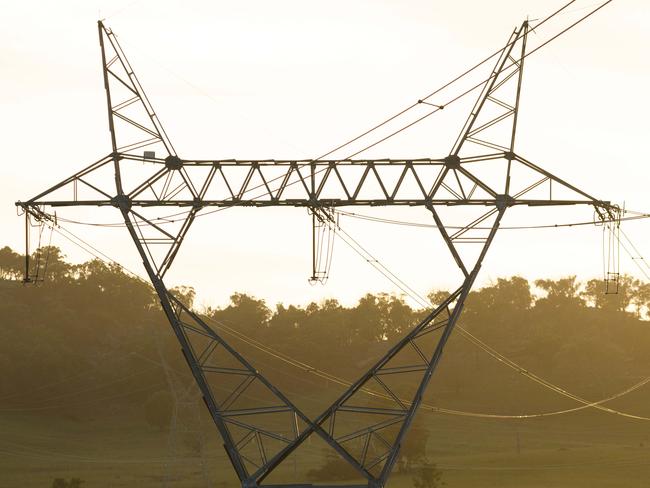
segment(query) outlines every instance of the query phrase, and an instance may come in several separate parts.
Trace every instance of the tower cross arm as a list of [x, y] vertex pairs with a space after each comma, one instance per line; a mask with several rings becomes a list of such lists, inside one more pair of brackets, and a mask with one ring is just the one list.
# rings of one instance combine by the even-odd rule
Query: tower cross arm
[[[390, 159], [299, 160], [277, 159], [253, 160], [224, 159], [214, 160], [185, 160], [172, 156], [162, 159], [136, 157], [126, 154], [119, 155], [122, 191], [118, 191], [106, 171], [111, 170], [114, 157], [110, 155], [85, 168], [26, 201], [16, 202], [17, 206], [29, 209], [48, 207], [90, 206], [123, 208], [146, 207], [187, 207], [191, 208], [240, 206], [245, 207], [287, 206], [298, 207], [387, 206], [478, 206], [507, 207], [519, 205], [540, 206], [589, 204], [605, 212], [617, 207], [609, 202], [594, 197], [519, 156], [506, 153], [494, 153], [462, 159], [451, 156], [444, 158]], [[497, 191], [493, 182], [479, 176], [475, 169], [479, 165], [495, 165], [497, 160], [508, 162], [508, 173], [503, 184], [499, 184], [505, 191]], [[510, 173], [513, 163], [524, 167], [534, 176], [526, 186], [514, 186], [515, 175]]]

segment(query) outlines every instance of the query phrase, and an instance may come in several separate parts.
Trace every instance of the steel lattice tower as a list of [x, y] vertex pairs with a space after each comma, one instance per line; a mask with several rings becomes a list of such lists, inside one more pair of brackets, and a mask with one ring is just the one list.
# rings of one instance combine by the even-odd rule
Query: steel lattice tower
[[[618, 207], [593, 197], [521, 156], [515, 148], [520, 95], [529, 26], [527, 21], [512, 32], [449, 153], [442, 158], [351, 160], [195, 160], [179, 157], [112, 31], [100, 21], [98, 27], [112, 151], [101, 159], [27, 201], [17, 203], [30, 218], [50, 219], [44, 208], [76, 206], [112, 207], [120, 213], [203, 397], [233, 467], [244, 488], [264, 487], [266, 479], [311, 437], [318, 436], [359, 474], [360, 486], [380, 488], [386, 484], [422, 398], [506, 211], [515, 206], [591, 205], [603, 221], [617, 218]], [[240, 206], [257, 207], [280, 206], [307, 207], [326, 220], [333, 206], [417, 205], [428, 209], [463, 278], [459, 286], [316, 418], [310, 418], [198, 315], [170, 293], [163, 280], [196, 217], [204, 208]], [[447, 232], [444, 208], [461, 206], [482, 211], [459, 230]], [[150, 211], [163, 207], [179, 207], [186, 211], [178, 222], [158, 221]], [[386, 394], [369, 404], [360, 397], [369, 384]], [[466, 257], [460, 248], [469, 242], [478, 250], [472, 258]], [[408, 392], [400, 391], [406, 383], [412, 386]], [[254, 392], [255, 402], [245, 399]], [[136, 151], [146, 148], [144, 156]]]

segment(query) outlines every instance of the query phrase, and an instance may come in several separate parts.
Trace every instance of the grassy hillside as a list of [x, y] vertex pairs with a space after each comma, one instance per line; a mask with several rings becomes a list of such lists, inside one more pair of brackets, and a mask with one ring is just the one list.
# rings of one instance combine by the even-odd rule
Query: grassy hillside
[[[0, 429], [0, 487], [51, 487], [55, 478], [85, 480], [84, 487], [237, 486], [217, 434], [192, 386], [193, 382], [149, 286], [95, 260], [77, 266], [67, 263], [56, 249], [51, 250], [46, 281], [34, 287], [19, 283], [21, 256], [6, 248], [0, 250]], [[609, 397], [650, 376], [648, 305], [650, 298], [648, 286], [624, 277], [619, 295], [604, 295], [597, 280], [579, 284], [575, 279], [527, 281], [513, 276], [470, 294], [461, 325], [521, 367], [508, 367], [462, 336], [454, 333], [425, 399], [427, 405], [458, 411], [447, 415], [422, 408], [404, 450], [417, 462], [392, 476], [391, 487], [410, 487], [424, 459], [435, 462], [447, 487], [531, 487], [643, 487], [650, 478], [650, 422], [587, 408], [570, 413], [532, 418], [488, 418], [554, 412], [575, 408], [581, 405], [530, 380], [529, 371], [591, 402]], [[301, 306], [279, 305], [273, 308], [257, 298], [235, 293], [228, 308], [202, 310], [205, 319], [222, 324], [319, 370], [353, 381], [425, 312], [412, 309], [398, 296], [367, 295], [349, 309], [332, 300]], [[344, 387], [304, 368], [299, 369], [229, 335], [228, 339], [307, 413], [318, 414]], [[306, 445], [305, 455], [286, 465], [271, 482], [293, 481], [329, 468], [324, 449], [316, 442]], [[650, 417], [650, 383], [603, 405], [616, 411]], [[193, 299], [193, 290], [185, 286], [175, 291], [189, 304]], [[173, 410], [173, 397], [186, 388], [191, 392]], [[434, 302], [445, 293], [433, 290], [431, 297]]]

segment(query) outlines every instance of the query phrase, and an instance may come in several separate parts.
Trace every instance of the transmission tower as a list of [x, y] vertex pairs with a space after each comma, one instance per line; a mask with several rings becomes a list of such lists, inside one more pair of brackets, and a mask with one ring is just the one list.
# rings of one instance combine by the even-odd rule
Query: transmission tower
[[[48, 208], [76, 206], [112, 207], [120, 213], [180, 346], [233, 467], [244, 488], [268, 486], [270, 477], [312, 438], [318, 438], [355, 470], [360, 481], [352, 486], [384, 487], [398, 458], [401, 447], [431, 379], [505, 213], [513, 207], [588, 205], [604, 221], [613, 221], [618, 216], [618, 207], [592, 196], [520, 155], [515, 144], [528, 31], [528, 21], [513, 31], [487, 79], [480, 85], [480, 93], [449, 153], [439, 158], [408, 159], [214, 160], [186, 159], [178, 155], [118, 42], [115, 34], [100, 21], [98, 26], [112, 150], [106, 156], [25, 202], [16, 202], [29, 219], [51, 219]], [[210, 207], [306, 207], [314, 213], [314, 226], [332, 220], [329, 209], [346, 206], [417, 206], [427, 208], [463, 278], [457, 287], [317, 417], [310, 418], [218, 333], [167, 289], [164, 279], [199, 212]], [[449, 230], [449, 210], [461, 207], [471, 214], [463, 228]], [[181, 208], [180, 216], [167, 221], [156, 216], [161, 208]], [[367, 401], [362, 395], [369, 385], [380, 389], [386, 396]], [[314, 263], [314, 280], [324, 276]]]

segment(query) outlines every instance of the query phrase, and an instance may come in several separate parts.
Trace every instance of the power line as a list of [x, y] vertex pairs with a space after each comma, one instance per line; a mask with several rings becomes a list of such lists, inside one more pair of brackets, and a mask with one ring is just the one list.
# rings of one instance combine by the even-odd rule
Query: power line
[[[632, 213], [633, 215], [629, 217], [624, 217], [614, 220], [614, 219], [568, 222], [549, 224], [532, 225], [510, 226], [500, 226], [500, 230], [521, 230], [555, 228], [573, 227], [591, 225], [597, 225], [603, 223], [622, 222], [629, 221], [642, 220], [650, 218], [650, 213], [636, 212], [624, 209], [623, 213]], [[401, 220], [383, 218], [360, 213], [334, 209], [334, 213], [340, 215], [357, 219], [371, 221], [379, 223], [425, 228], [432, 228], [437, 229], [438, 227], [435, 223], [431, 224]], [[57, 215], [56, 219], [59, 221], [76, 225], [80, 225], [98, 227], [126, 227], [126, 224], [122, 222], [108, 223], [97, 223], [64, 218]], [[171, 220], [165, 217], [159, 217], [150, 219], [151, 223], [143, 221], [133, 220], [143, 226], [149, 226], [153, 223], [173, 223], [181, 221], [182, 219]], [[465, 226], [455, 225], [445, 225], [446, 229], [460, 230], [465, 228]], [[479, 230], [488, 230], [491, 228], [478, 226], [473, 228]], [[197, 215], [197, 217], [208, 215], [207, 213]], [[53, 218], [53, 215], [42, 212]]]
[[[578, 402], [606, 412], [629, 418], [640, 420], [650, 420], [650, 417], [639, 416], [627, 413], [601, 406], [598, 402], [594, 403], [571, 393], [560, 387], [540, 377], [521, 366], [495, 350], [479, 339], [464, 328], [458, 324], [461, 335], [495, 359], [528, 378], [534, 381], [542, 386], [568, 398], [572, 399]], [[433, 305], [407, 285], [378, 260], [374, 256], [372, 260], [365, 259], [370, 264], [406, 294], [414, 300], [429, 309]], [[353, 240], [354, 244], [360, 248], [363, 253], [372, 256], [367, 250], [356, 241]], [[642, 386], [650, 381], [649, 377], [642, 382]], [[403, 286], [398, 283], [403, 283]]]
[[[420, 295], [384, 265], [338, 225], [334, 225], [331, 221], [326, 221], [327, 225], [333, 227], [334, 235], [345, 236], [344, 242], [353, 249], [392, 283], [426, 309], [431, 306], [430, 302]], [[470, 336], [470, 341], [496, 359], [534, 381], [562, 395], [573, 399], [588, 406], [593, 403], [571, 394], [539, 377], [530, 373], [520, 366], [494, 350], [474, 336]], [[632, 418], [647, 419], [645, 418], [597, 406], [601, 410]], [[68, 231], [65, 231], [96, 252], [100, 251]], [[124, 269], [119, 263], [102, 253], [103, 256]], [[467, 337], [468, 332], [460, 326], [461, 335]], [[134, 273], [129, 271], [129, 273], [146, 283], [145, 281]], [[330, 380], [334, 381], [333, 376]], [[70, 241], [72, 239], [66, 236]], [[631, 256], [628, 250], [624, 248]]]
[[[609, 223], [639, 220], [650, 218], [650, 214], [645, 213], [628, 217], [623, 217], [619, 219], [608, 219], [600, 221], [583, 221], [535, 225], [507, 226], [500, 226], [498, 230], [523, 230], [540, 229], [555, 228], [574, 227], [590, 225], [597, 225], [603, 223]], [[389, 219], [351, 212], [337, 210], [333, 211], [340, 215], [357, 219], [381, 223], [411, 227], [430, 228], [436, 229], [440, 227], [435, 224], [429, 224], [417, 222]], [[466, 228], [466, 226], [450, 225], [444, 225], [445, 229], [461, 230]], [[492, 227], [477, 226], [472, 229], [481, 230], [488, 230]]]
[[[615, 233], [614, 235], [625, 251], [634, 263], [640, 270], [645, 276], [650, 281], [650, 265], [641, 254], [629, 237], [623, 230], [619, 228], [620, 232], [636, 254], [636, 257], [629, 251], [625, 244], [621, 242], [619, 237]], [[640, 265], [641, 262], [645, 266]]]
[[[350, 158], [357, 156], [363, 152], [376, 146], [395, 136], [440, 111], [444, 108], [466, 96], [490, 80], [490, 77], [478, 83], [445, 103], [437, 105], [435, 109], [407, 124], [384, 137], [345, 157]], [[614, 0], [607, 0], [598, 7], [590, 12], [537, 47], [526, 53], [517, 60], [503, 68], [502, 71], [505, 71], [516, 65], [529, 56], [567, 32], [613, 1]]]
[[[492, 357], [527, 376], [534, 381], [561, 394], [579, 402], [582, 406], [557, 411], [529, 414], [510, 415], [481, 413], [455, 410], [425, 404], [421, 405], [426, 411], [471, 417], [501, 419], [518, 419], [537, 418], [570, 413], [593, 407], [597, 407], [604, 403], [617, 399], [642, 387], [650, 382], [650, 377], [644, 379], [620, 392], [595, 402], [585, 400], [564, 390], [529, 372], [499, 353], [476, 337], [460, 327], [467, 335], [473, 344], [489, 353]], [[298, 361], [285, 354], [279, 352], [239, 332], [208, 316], [207, 319], [219, 329], [249, 345], [286, 363], [312, 374], [347, 387], [353, 384], [342, 378], [320, 370], [306, 363]], [[649, 418], [629, 414], [610, 409], [604, 409], [609, 413], [614, 413], [625, 417], [644, 420], [650, 420]], [[364, 387], [363, 392], [369, 395], [386, 399], [392, 399], [387, 395]], [[407, 404], [411, 402], [405, 399], [399, 399]]]
[[[442, 109], [439, 107], [445, 107], [459, 100], [475, 90], [490, 80], [489, 77], [468, 90], [453, 98], [444, 104], [437, 106], [437, 108], [385, 137], [342, 159], [350, 159], [356, 156], [362, 152], [381, 143], [427, 118]], [[608, 0], [593, 10], [536, 48], [524, 54], [520, 59], [516, 60], [506, 67], [501, 70], [504, 71], [516, 65], [524, 59], [548, 44], [570, 30], [602, 8], [614, 0]], [[196, 216], [206, 215], [225, 210], [233, 206], [226, 206], [206, 212]], [[550, 16], [545, 21], [550, 19], [568, 5], [572, 4], [575, 0], [570, 1], [570, 2]], [[245, 193], [261, 188], [265, 187], [264, 183], [248, 189]], [[268, 180], [266, 184], [283, 178], [282, 175]], [[268, 194], [266, 192], [250, 199], [253, 200], [264, 197]], [[322, 168], [315, 171], [314, 175], [318, 174], [327, 170], [327, 168]], [[298, 180], [293, 182], [288, 182], [286, 186], [290, 186], [298, 183]], [[441, 88], [431, 93], [426, 99], [444, 88]], [[321, 156], [311, 161], [317, 161], [326, 156]], [[301, 167], [305, 166], [310, 163], [304, 163]], [[459, 79], [466, 75], [460, 75]], [[458, 80], [453, 80], [450, 84]]]
[[[650, 420], [648, 417], [638, 416], [601, 406], [600, 403], [611, 400], [607, 399], [597, 402], [591, 402], [571, 393], [532, 373], [492, 348], [462, 327], [458, 326], [462, 336], [467, 338], [475, 345], [495, 359], [542, 386], [559, 394], [583, 404], [585, 408], [592, 407], [610, 413], [629, 418], [641, 420]], [[431, 307], [430, 302], [418, 294], [384, 265], [338, 225], [335, 234], [341, 236], [342, 232], [350, 241], [344, 239], [345, 243], [350, 246], [383, 275], [410, 297], [426, 307]], [[472, 416], [498, 418], [527, 418], [554, 415], [559, 413], [532, 414], [509, 416], [504, 416], [467, 412], [462, 412], [463, 415]], [[326, 373], [325, 378], [349, 387], [350, 383], [342, 379]], [[288, 356], [271, 352], [269, 348], [263, 348], [271, 355], [286, 362]], [[650, 382], [650, 377], [627, 390], [632, 391]], [[297, 363], [303, 369], [310, 370], [310, 365]], [[375, 396], [379, 393], [364, 390], [365, 393]], [[577, 409], [567, 409], [561, 413], [568, 413]], [[448, 413], [459, 413], [461, 412], [448, 410]], [[259, 343], [253, 347], [260, 349]], [[622, 395], [615, 395], [612, 399]], [[240, 333], [240, 340], [243, 340]]]
[[[449, 409], [423, 404], [423, 408], [428, 411], [470, 417], [500, 419], [518, 419], [535, 418], [558, 415], [573, 412], [592, 407], [624, 417], [645, 420], [650, 420], [650, 418], [638, 416], [599, 406], [601, 404], [632, 392], [650, 382], [650, 377], [645, 379], [621, 392], [607, 398], [595, 402], [591, 402], [574, 395], [551, 383], [536, 376], [498, 352], [458, 325], [461, 334], [465, 333], [472, 343], [495, 359], [545, 387], [581, 403], [580, 407], [551, 412], [514, 415], [504, 415], [472, 412]], [[275, 350], [217, 321], [211, 317], [205, 316], [208, 320], [230, 335], [275, 358], [309, 373], [348, 388], [352, 383], [342, 378], [318, 369], [306, 363], [296, 360], [285, 354]], [[430, 307], [430, 303], [404, 284], [400, 285], [401, 280], [394, 275], [395, 284], [405, 293], [425, 306]], [[108, 258], [111, 263], [115, 264], [141, 282], [148, 284], [145, 280], [135, 273], [122, 266], [115, 260]], [[364, 394], [381, 398], [390, 399], [387, 395], [363, 387]], [[106, 260], [93, 252], [94, 247], [85, 248], [79, 243], [64, 235], [69, 240], [100, 260]], [[388, 278], [387, 272], [378, 268], [379, 261], [373, 257], [369, 262], [382, 274]], [[344, 241], [347, 245], [351, 245], [350, 241]], [[360, 247], [357, 241], [351, 241]], [[62, 228], [58, 225], [57, 232]], [[85, 243], [82, 239], [78, 238], [80, 242]], [[410, 403], [405, 398], [403, 402]]]
[[[426, 100], [458, 81], [519, 39], [519, 36], [513, 41], [450, 81], [427, 95], [412, 106], [405, 109], [360, 135], [339, 146], [335, 149], [316, 158], [311, 161], [317, 161], [350, 144], [379, 128]], [[457, 101], [475, 90], [491, 79], [487, 78], [476, 85], [450, 100], [443, 105], [436, 105], [437, 108], [385, 137], [343, 159], [349, 159], [409, 128], [432, 115], [447, 106]], [[505, 71], [567, 32], [613, 1], [608, 0], [534, 49], [526, 53], [519, 59], [504, 68]], [[536, 30], [545, 23], [550, 20], [576, 1], [572, 0], [548, 16], [535, 27]], [[231, 208], [235, 203], [231, 205], [196, 214], [197, 218], [211, 214]], [[187, 215], [190, 211], [176, 213], [166, 217], [160, 217], [156, 219], [163, 222], [169, 217]], [[265, 183], [246, 189], [245, 194], [258, 189], [263, 188]], [[268, 180], [266, 184], [279, 180], [283, 176], [279, 176]], [[327, 167], [314, 171], [315, 175], [327, 170]], [[250, 199], [264, 198], [266, 192]], [[286, 186], [291, 186], [299, 182], [288, 182]], [[122, 226], [125, 224], [109, 224], [113, 226]], [[204, 95], [209, 96], [205, 92], [201, 91]], [[303, 167], [310, 163], [303, 163]]]
[[[347, 146], [380, 128], [421, 104], [425, 103], [429, 99], [466, 76], [500, 53], [504, 49], [514, 44], [522, 37], [522, 33], [519, 33], [514, 40], [509, 43], [503, 48], [497, 50], [476, 64], [466, 70], [448, 82], [431, 92], [427, 95], [393, 115], [384, 120], [371, 128], [347, 141], [317, 158], [322, 159]], [[575, 2], [577, 0], [572, 0], [542, 20], [536, 27], [536, 29], [540, 27], [545, 23], [550, 20]], [[434, 105], [437, 109], [437, 111], [442, 109], [440, 105]], [[433, 105], [428, 103], [426, 105]]]

